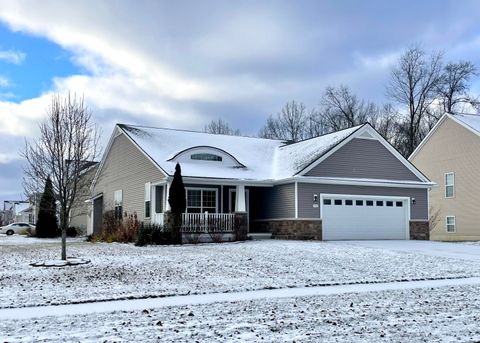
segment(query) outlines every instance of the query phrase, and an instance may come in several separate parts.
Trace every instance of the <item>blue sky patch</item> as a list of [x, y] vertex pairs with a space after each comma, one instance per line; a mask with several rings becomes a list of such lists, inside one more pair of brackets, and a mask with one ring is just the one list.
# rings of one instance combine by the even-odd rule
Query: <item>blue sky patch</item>
[[85, 70], [71, 62], [71, 54], [59, 46], [44, 38], [30, 35], [19, 32], [11, 32], [8, 27], [0, 24], [0, 51], [15, 51], [25, 53], [25, 58], [22, 63], [18, 64], [12, 63], [0, 58], [0, 75], [8, 79], [10, 84], [0, 88], [0, 93], [9, 94], [8, 98], [1, 99], [15, 102], [19, 102], [23, 100], [37, 97], [43, 92], [51, 90], [53, 77], [64, 77], [80, 73], [85, 74]]

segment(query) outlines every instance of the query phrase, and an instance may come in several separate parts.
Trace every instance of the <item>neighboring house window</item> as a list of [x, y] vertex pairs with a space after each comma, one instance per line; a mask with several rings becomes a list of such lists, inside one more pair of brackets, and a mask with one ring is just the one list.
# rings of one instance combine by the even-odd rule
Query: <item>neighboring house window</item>
[[217, 213], [217, 189], [187, 189], [187, 213], [203, 213], [207, 211], [210, 213]]
[[455, 193], [454, 187], [455, 177], [454, 179], [454, 174], [453, 172], [451, 173], [446, 173], [445, 176], [445, 196], [446, 198], [450, 198], [454, 197]]
[[222, 161], [222, 157], [214, 154], [208, 153], [197, 153], [191, 155], [191, 159], [194, 160], [213, 161]]
[[118, 190], [114, 192], [114, 215], [116, 219], [122, 219], [123, 213], [123, 194], [122, 190]]
[[446, 229], [447, 233], [454, 233], [456, 230], [455, 220], [455, 216], [446, 216]]
[[145, 218], [150, 218], [151, 214], [151, 183], [149, 182], [147, 183], [145, 183], [145, 200], [144, 198], [145, 206]]

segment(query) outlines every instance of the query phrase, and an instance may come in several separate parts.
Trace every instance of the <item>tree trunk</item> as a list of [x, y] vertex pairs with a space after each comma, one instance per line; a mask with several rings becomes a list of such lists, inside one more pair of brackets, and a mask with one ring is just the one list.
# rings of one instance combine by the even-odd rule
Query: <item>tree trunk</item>
[[66, 247], [66, 236], [68, 221], [66, 216], [64, 212], [61, 216], [61, 259], [63, 260], [67, 260]]
[[61, 257], [62, 260], [66, 260], [67, 259], [66, 250], [66, 230], [62, 225], [61, 236], [61, 242], [62, 246]]
[[172, 237], [175, 244], [182, 244], [182, 232], [181, 228], [182, 224], [182, 214], [180, 213], [173, 213], [173, 218]]

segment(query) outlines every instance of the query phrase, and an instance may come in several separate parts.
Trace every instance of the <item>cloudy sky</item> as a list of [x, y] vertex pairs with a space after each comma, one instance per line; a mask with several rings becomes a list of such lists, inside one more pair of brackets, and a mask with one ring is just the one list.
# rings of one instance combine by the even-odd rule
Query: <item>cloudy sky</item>
[[[476, 1], [250, 1], [47, 1], [0, 1], [0, 207], [5, 199], [19, 199], [24, 197], [21, 183], [23, 162], [17, 153], [26, 140], [36, 136], [52, 93], [69, 91], [83, 94], [103, 130], [104, 141], [108, 138], [116, 122], [201, 130], [211, 119], [222, 118], [246, 134], [256, 134], [268, 115], [281, 109], [285, 102], [292, 99], [302, 101], [309, 107], [316, 105], [325, 86], [345, 84], [360, 96], [378, 102], [385, 102], [385, 84], [391, 66], [405, 48], [415, 43], [421, 43], [426, 50], [443, 50], [447, 60], [469, 60], [480, 66], [480, 3]], [[480, 81], [475, 80], [472, 91], [480, 94]]]

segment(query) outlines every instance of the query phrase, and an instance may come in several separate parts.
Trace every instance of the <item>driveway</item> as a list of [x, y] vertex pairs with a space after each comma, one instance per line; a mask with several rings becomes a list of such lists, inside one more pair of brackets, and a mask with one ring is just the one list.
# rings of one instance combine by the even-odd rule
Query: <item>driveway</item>
[[372, 248], [413, 253], [418, 253], [433, 256], [462, 259], [475, 262], [480, 262], [480, 245], [471, 245], [460, 243], [452, 243], [432, 241], [406, 240], [359, 240], [355, 241], [330, 241], [329, 243], [341, 245], [351, 245]]

